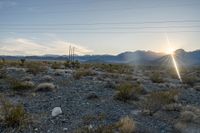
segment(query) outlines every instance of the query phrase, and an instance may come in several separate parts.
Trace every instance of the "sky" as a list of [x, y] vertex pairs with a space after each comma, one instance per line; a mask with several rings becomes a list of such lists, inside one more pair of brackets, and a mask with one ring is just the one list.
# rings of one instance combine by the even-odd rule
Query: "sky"
[[182, 48], [189, 51], [200, 49], [200, 1], [198, 0], [0, 0], [0, 55], [38, 55], [53, 54], [64, 55], [68, 54], [69, 46], [75, 47], [75, 54], [85, 55], [86, 54], [113, 54], [115, 55], [125, 51], [148, 50], [159, 52], [167, 52], [168, 47], [166, 36], [167, 35], [170, 41], [170, 47], [175, 50], [176, 49]]

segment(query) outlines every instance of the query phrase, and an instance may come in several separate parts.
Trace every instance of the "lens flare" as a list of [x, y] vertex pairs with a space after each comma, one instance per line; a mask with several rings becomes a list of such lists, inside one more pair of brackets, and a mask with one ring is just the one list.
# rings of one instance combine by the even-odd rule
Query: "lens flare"
[[175, 54], [173, 50], [172, 52], [172, 47], [170, 46], [170, 42], [168, 37], [166, 33], [167, 42], [170, 50], [170, 53], [173, 63], [175, 69], [178, 77], [181, 83], [182, 81], [182, 80], [178, 66], [176, 61], [174, 55]]

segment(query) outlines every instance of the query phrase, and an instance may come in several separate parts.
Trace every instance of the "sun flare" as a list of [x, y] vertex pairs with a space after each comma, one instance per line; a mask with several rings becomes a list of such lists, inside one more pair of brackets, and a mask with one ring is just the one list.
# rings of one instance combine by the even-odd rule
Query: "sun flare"
[[171, 46], [171, 44], [167, 35], [166, 33], [166, 36], [168, 47], [166, 51], [171, 57], [174, 67], [176, 71], [178, 77], [181, 83], [182, 81], [182, 80], [179, 69], [177, 62], [175, 58], [175, 54], [174, 51], [175, 51]]

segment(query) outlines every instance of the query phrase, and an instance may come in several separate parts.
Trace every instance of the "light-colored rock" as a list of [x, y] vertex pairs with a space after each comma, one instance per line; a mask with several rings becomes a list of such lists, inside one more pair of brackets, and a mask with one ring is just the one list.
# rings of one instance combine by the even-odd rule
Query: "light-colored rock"
[[54, 117], [58, 116], [58, 115], [62, 114], [62, 111], [60, 107], [56, 107], [52, 110], [52, 114], [50, 114]]
[[53, 91], [57, 88], [56, 87], [53, 83], [42, 83], [38, 85], [36, 89], [36, 91]]

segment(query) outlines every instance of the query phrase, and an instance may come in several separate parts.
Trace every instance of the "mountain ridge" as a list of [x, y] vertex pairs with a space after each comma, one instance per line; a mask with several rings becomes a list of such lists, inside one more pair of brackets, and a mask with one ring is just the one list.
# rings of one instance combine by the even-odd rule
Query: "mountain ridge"
[[[138, 64], [153, 64], [157, 65], [162, 64], [166, 64], [166, 61], [169, 60], [171, 55], [159, 52], [150, 51], [138, 50], [136, 51], [127, 51], [120, 53], [117, 55], [111, 55], [107, 54], [101, 55], [85, 55], [79, 56], [81, 55], [75, 55], [75, 60], [78, 60], [82, 62], [95, 62], [114, 63], [119, 63]], [[188, 51], [188, 52], [183, 49], [176, 49], [178, 50], [174, 51], [174, 55], [177, 60], [178, 63], [182, 65], [200, 65], [200, 50]], [[55, 61], [59, 60], [63, 61], [68, 59], [68, 55], [58, 55], [46, 54], [48, 55], [38, 56], [0, 56], [0, 58], [3, 58], [9, 60], [17, 60], [22, 58], [26, 58], [28, 60], [50, 60]]]

